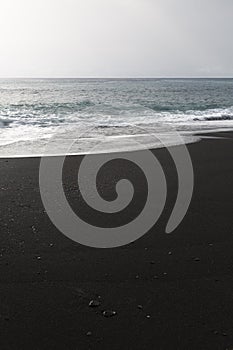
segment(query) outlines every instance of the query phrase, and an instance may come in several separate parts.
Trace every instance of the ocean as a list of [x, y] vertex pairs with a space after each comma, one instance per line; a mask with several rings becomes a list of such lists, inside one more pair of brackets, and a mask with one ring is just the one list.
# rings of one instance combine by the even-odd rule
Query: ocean
[[219, 130], [233, 130], [233, 79], [0, 79], [0, 157], [10, 157], [33, 156], [46, 154], [46, 145], [50, 143], [49, 154], [60, 154], [67, 153], [67, 145], [73, 144], [69, 149], [69, 154], [84, 154], [91, 151], [96, 144], [100, 144], [99, 151], [104, 152], [130, 151], [135, 149], [159, 147], [160, 143], [155, 135], [165, 135], [168, 144], [177, 144], [177, 139], [173, 137], [173, 131], [177, 131], [182, 137], [185, 142], [192, 142], [198, 139], [194, 134]]

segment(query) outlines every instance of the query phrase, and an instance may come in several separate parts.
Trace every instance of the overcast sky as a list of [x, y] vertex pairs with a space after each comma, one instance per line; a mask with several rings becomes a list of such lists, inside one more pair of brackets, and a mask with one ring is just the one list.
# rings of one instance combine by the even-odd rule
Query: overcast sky
[[233, 0], [0, 0], [0, 77], [140, 77], [229, 76], [233, 77]]

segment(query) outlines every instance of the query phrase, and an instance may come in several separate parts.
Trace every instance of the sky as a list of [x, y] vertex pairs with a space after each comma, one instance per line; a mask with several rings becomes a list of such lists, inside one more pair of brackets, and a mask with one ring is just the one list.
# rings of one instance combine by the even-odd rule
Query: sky
[[0, 77], [233, 77], [233, 0], [228, 0], [0, 0]]

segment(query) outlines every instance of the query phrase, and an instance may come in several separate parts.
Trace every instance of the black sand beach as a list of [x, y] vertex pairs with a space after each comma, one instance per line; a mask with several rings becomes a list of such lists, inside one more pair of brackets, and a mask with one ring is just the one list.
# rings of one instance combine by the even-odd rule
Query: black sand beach
[[[38, 181], [39, 159], [0, 159], [0, 196], [1, 204], [0, 227], [0, 350], [105, 349], [170, 349], [221, 350], [233, 348], [233, 223], [232, 215], [233, 175], [233, 133], [218, 133], [223, 139], [205, 139], [195, 144], [188, 145], [194, 168], [195, 181], [193, 198], [189, 210], [180, 226], [170, 235], [165, 234], [164, 230], [177, 193], [177, 180], [174, 167], [165, 149], [154, 150], [162, 164], [168, 180], [168, 201], [162, 216], [152, 229], [139, 240], [127, 246], [114, 249], [94, 249], [82, 246], [69, 240], [55, 228], [44, 211], [40, 196]], [[105, 169], [99, 179], [100, 190], [106, 199], [114, 198], [113, 184], [127, 173], [134, 183], [136, 191], [134, 203], [123, 213], [112, 218], [91, 212], [84, 204], [77, 192], [75, 170], [82, 157], [74, 156], [67, 159], [64, 172], [64, 188], [73, 207], [80, 210], [83, 217], [103, 226], [114, 225], [128, 221], [138, 213], [146, 196], [142, 175], [122, 161]], [[112, 310], [117, 313], [112, 317], [103, 317], [103, 310]], [[89, 307], [90, 300], [99, 300], [100, 306]]]

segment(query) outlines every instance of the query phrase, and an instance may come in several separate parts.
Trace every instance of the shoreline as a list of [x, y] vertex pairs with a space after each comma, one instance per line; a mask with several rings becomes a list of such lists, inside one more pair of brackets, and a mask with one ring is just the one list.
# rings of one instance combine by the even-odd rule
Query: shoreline
[[[157, 223], [140, 239], [126, 246], [112, 249], [96, 249], [82, 246], [68, 239], [53, 226], [45, 212], [40, 198], [38, 171], [40, 158], [0, 158], [1, 176], [0, 181], [1, 216], [0, 255], [0, 344], [1, 350], [41, 349], [137, 349], [219, 350], [233, 347], [233, 315], [231, 311], [233, 304], [232, 290], [233, 286], [233, 258], [232, 211], [233, 171], [232, 154], [233, 132], [219, 132], [217, 137], [221, 135], [228, 136], [220, 139], [209, 138], [187, 145], [193, 162], [195, 179], [193, 197], [188, 212], [179, 227], [170, 236], [163, 232], [174, 204], [177, 192], [177, 180], [174, 165], [164, 147], [152, 151], [160, 161], [167, 176], [168, 196], [165, 209]], [[139, 212], [146, 194], [141, 175], [121, 161], [106, 168], [99, 178], [99, 188], [105, 199], [112, 200], [114, 184], [123, 176], [129, 177], [135, 185], [136, 195], [134, 203], [124, 212], [113, 217], [101, 215], [88, 209], [77, 194], [76, 171], [83, 157], [71, 155], [67, 159], [64, 168], [64, 187], [66, 195], [73, 208], [94, 224], [106, 227], [127, 222]], [[106, 319], [101, 312], [105, 310], [114, 310], [118, 314]], [[93, 308], [88, 306], [92, 299], [100, 299], [100, 306]]]
[[[97, 153], [88, 152], [70, 153], [61, 153], [55, 154], [51, 153], [47, 154], [40, 154], [18, 155], [11, 155], [13, 156], [5, 155], [0, 155], [0, 159], [18, 159], [31, 158], [54, 157], [64, 157], [69, 156], [67, 157], [79, 156], [83, 157], [89, 154], [98, 156], [98, 154], [117, 154], [135, 152], [141, 152], [145, 150], [155, 151], [155, 150], [159, 149], [175, 147], [182, 145], [182, 144], [186, 146], [192, 144], [202, 141], [204, 139], [209, 138], [211, 139], [216, 138], [216, 139], [224, 137], [220, 134], [232, 134], [233, 130], [227, 128], [223, 128], [219, 130], [203, 130], [202, 132], [198, 131], [194, 132], [189, 131], [185, 132], [177, 132], [182, 137], [186, 138], [186, 142], [182, 140], [182, 143], [172, 143], [170, 145], [168, 141], [167, 145], [162, 145], [155, 147], [149, 147], [142, 145], [142, 148], [125, 150], [117, 150], [108, 152], [104, 150]], [[192, 140], [188, 140], [188, 138], [193, 138]], [[155, 136], [156, 138], [156, 133]]]

